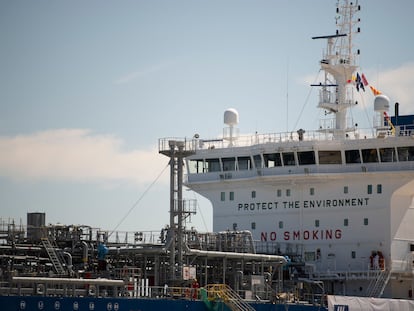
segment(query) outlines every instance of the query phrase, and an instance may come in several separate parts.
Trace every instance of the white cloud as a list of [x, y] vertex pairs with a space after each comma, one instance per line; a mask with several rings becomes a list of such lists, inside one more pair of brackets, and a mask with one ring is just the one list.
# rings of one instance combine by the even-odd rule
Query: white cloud
[[[122, 150], [123, 141], [113, 136], [92, 134], [89, 130], [81, 129], [58, 129], [39, 132], [34, 134], [9, 137], [0, 137], [0, 176], [21, 180], [58, 180], [67, 181], [100, 182], [105, 183], [110, 182], [125, 181], [137, 184], [147, 184], [153, 181], [168, 163], [168, 158], [159, 154], [155, 147], [144, 150], [136, 150], [128, 151]], [[162, 179], [167, 182], [168, 174]]]
[[159, 63], [139, 71], [132, 72], [125, 75], [115, 80], [114, 83], [119, 85], [122, 84], [126, 84], [138, 78], [148, 75], [148, 74], [161, 71], [168, 67], [173, 63], [169, 62], [166, 62], [164, 63]]
[[372, 72], [372, 76], [369, 81], [369, 83], [381, 91], [381, 92], [389, 97], [391, 102], [391, 109], [393, 113], [394, 102], [400, 102], [400, 114], [414, 114], [414, 91], [413, 87], [414, 83], [414, 63], [407, 63], [395, 68], [390, 69], [377, 73]]

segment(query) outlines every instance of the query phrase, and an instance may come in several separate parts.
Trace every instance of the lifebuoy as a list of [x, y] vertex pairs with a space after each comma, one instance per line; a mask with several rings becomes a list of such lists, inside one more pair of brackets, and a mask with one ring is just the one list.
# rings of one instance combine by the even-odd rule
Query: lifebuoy
[[36, 293], [39, 295], [43, 295], [45, 292], [45, 285], [43, 284], [38, 284], [36, 288]]
[[88, 294], [91, 296], [95, 296], [96, 294], [96, 289], [95, 285], [89, 285]]

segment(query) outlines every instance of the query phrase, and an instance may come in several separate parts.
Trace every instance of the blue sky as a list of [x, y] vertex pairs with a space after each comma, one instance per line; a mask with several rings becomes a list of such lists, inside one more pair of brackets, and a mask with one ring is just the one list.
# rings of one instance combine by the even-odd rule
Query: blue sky
[[[223, 110], [232, 106], [240, 112], [240, 133], [265, 133], [317, 128], [319, 113], [316, 108], [317, 92], [313, 91], [307, 101], [309, 86], [318, 74], [324, 41], [311, 40], [311, 36], [332, 34], [335, 30], [335, 1], [321, 0], [248, 1], [244, 0], [176, 1], [44, 1], [1, 0], [0, 8], [0, 217], [26, 220], [26, 212], [45, 211], [47, 223], [86, 224], [112, 230], [139, 199], [137, 205], [117, 229], [122, 230], [157, 230], [169, 222], [168, 168], [148, 191], [148, 188], [168, 164], [168, 159], [158, 154], [157, 145], [159, 137], [192, 137], [196, 132], [203, 138], [214, 138], [222, 133]], [[389, 96], [392, 102], [400, 101], [400, 113], [414, 113], [414, 102], [411, 90], [414, 80], [414, 43], [411, 38], [414, 1], [361, 0], [361, 33], [355, 41], [361, 51], [360, 64], [370, 83]], [[201, 231], [211, 230], [211, 208], [208, 202], [192, 192], [186, 192], [186, 198], [199, 200], [199, 213], [193, 217], [193, 224]], [[360, 125], [371, 125], [366, 112], [361, 109], [353, 114]], [[365, 109], [372, 110], [372, 94], [366, 93], [364, 97]]]

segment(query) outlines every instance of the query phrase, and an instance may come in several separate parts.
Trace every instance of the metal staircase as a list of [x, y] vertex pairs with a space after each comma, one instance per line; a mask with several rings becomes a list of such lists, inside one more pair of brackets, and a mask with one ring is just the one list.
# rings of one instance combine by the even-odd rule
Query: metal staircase
[[62, 263], [63, 263], [64, 260], [62, 256], [56, 252], [56, 246], [52, 245], [52, 244], [48, 238], [42, 238], [41, 240], [44, 247], [58, 275], [65, 275], [66, 273], [65, 269]]
[[370, 297], [375, 297], [379, 298], [382, 296], [386, 286], [391, 276], [391, 270], [379, 270], [378, 269], [376, 278], [373, 279], [370, 283], [367, 289], [367, 296]]
[[207, 290], [209, 298], [210, 299], [220, 298], [232, 311], [254, 311], [255, 309], [235, 292], [232, 288], [225, 284], [212, 284], [207, 286]]

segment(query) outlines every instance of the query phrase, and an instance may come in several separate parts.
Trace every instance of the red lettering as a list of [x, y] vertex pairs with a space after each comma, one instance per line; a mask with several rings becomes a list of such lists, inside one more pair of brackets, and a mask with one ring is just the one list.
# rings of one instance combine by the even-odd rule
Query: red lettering
[[290, 240], [290, 232], [286, 231], [284, 233], [284, 240]]
[[276, 239], [276, 235], [277, 237], [276, 232], [271, 232], [270, 235], [270, 239], [271, 241], [275, 241]]
[[304, 240], [308, 240], [310, 236], [310, 234], [308, 230], [305, 230], [303, 233], [303, 238]]
[[318, 240], [319, 239], [318, 236], [318, 230], [313, 230], [312, 233], [312, 239], [314, 240]]
[[261, 241], [262, 241], [266, 242], [267, 240], [267, 232], [261, 232]]
[[325, 234], [326, 239], [332, 239], [332, 230], [327, 230], [326, 229]]
[[338, 230], [335, 230], [335, 238], [337, 239], [341, 239], [342, 235], [342, 233], [340, 229], [336, 229]]
[[293, 240], [298, 239], [299, 241], [300, 237], [300, 231], [294, 231], [293, 234]]

